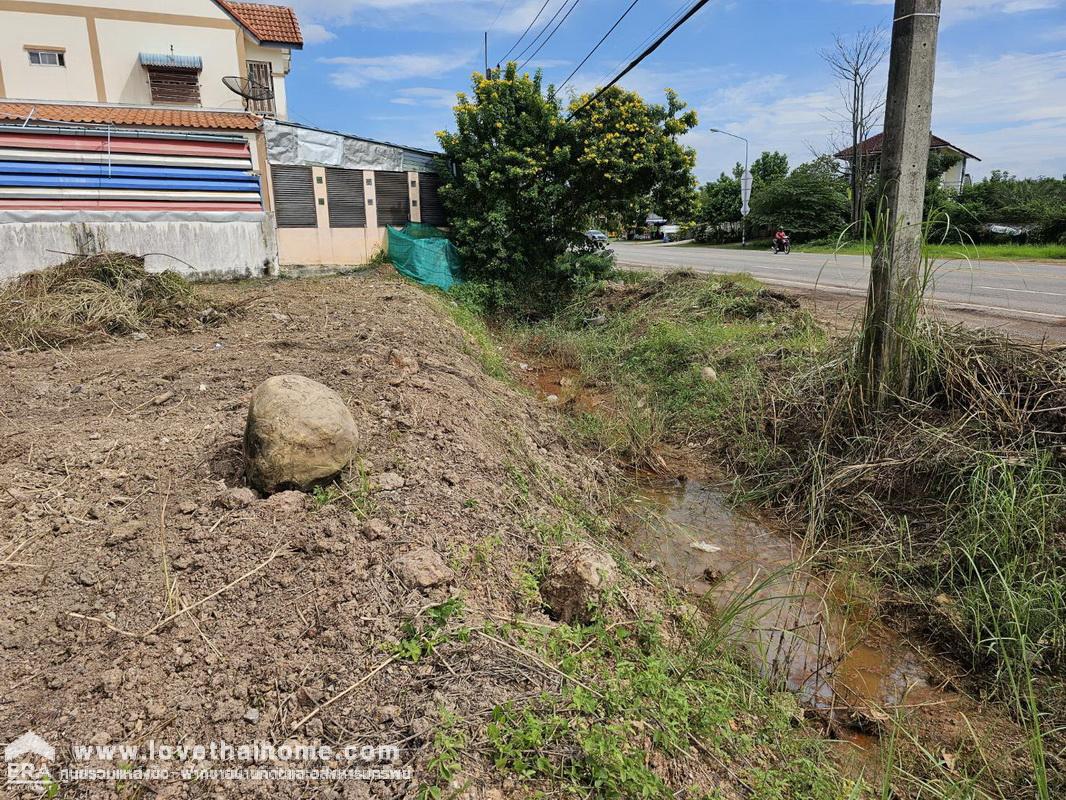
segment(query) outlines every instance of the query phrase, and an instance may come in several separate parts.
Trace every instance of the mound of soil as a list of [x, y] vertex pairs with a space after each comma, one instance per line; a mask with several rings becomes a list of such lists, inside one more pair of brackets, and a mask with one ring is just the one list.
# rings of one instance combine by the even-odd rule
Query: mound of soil
[[150, 273], [146, 271], [143, 258], [123, 253], [104, 253], [73, 258], [61, 265], [21, 276], [0, 289], [0, 348], [47, 348], [105, 336], [143, 332], [153, 327], [179, 329], [216, 325], [224, 316], [237, 310], [235, 306], [214, 308], [199, 295], [184, 278], [174, 272]]
[[[529, 519], [551, 520], [558, 512], [548, 499], [565, 494], [592, 505], [605, 468], [568, 448], [534, 398], [484, 375], [470, 339], [420, 290], [382, 277], [358, 276], [321, 281], [277, 282], [254, 315], [186, 335], [95, 343], [73, 352], [0, 353], [0, 741], [10, 742], [30, 729], [57, 748], [53, 768], [75, 764], [71, 744], [313, 741], [358, 746], [400, 745], [402, 755], [391, 765], [426, 775], [435, 733], [447, 715], [485, 719], [499, 702], [536, 694], [558, 677], [523, 664], [513, 651], [480, 636], [453, 642], [433, 664], [392, 656], [431, 607], [461, 593], [466, 625], [513, 619], [519, 612], [517, 574], [544, 549], [529, 532]], [[361, 465], [344, 486], [312, 496], [287, 492], [263, 500], [244, 485], [241, 440], [250, 391], [268, 376], [296, 372], [328, 385], [343, 396], [363, 437]], [[259, 796], [414, 797], [418, 779], [392, 782], [141, 783], [152, 797]], [[247, 286], [206, 287], [216, 306], [247, 296]], [[112, 796], [121, 779], [67, 791], [64, 796]], [[514, 500], [515, 475], [537, 476], [551, 491], [526, 487], [521, 507]], [[625, 590], [650, 608], [655, 604], [638, 584]], [[467, 797], [502, 797], [498, 790], [468, 789]], [[538, 611], [533, 621], [553, 625]]]

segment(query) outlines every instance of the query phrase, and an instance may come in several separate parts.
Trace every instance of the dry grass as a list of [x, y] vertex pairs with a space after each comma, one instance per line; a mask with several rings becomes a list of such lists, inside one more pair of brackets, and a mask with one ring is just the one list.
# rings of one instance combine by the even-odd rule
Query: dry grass
[[154, 326], [176, 329], [215, 324], [234, 309], [215, 309], [200, 299], [186, 280], [174, 272], [150, 273], [145, 270], [143, 258], [121, 253], [104, 253], [95, 255], [75, 257], [61, 265], [22, 276], [0, 288], [0, 347], [7, 349], [44, 349], [106, 335], [124, 335], [146, 330]]

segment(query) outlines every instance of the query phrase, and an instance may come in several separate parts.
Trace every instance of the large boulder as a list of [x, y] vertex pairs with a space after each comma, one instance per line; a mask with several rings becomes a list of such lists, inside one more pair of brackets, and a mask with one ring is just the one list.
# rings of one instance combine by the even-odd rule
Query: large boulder
[[578, 622], [587, 623], [591, 620], [604, 592], [618, 584], [618, 566], [611, 556], [588, 542], [572, 542], [564, 546], [563, 550], [554, 560], [540, 588], [542, 598], [552, 617], [565, 623]]
[[358, 445], [357, 431], [352, 415], [338, 394], [324, 385], [299, 375], [283, 375], [270, 378], [255, 389], [252, 395], [244, 437], [244, 447], [247, 477], [252, 486], [267, 494], [286, 489], [308, 490], [335, 477], [351, 462]]

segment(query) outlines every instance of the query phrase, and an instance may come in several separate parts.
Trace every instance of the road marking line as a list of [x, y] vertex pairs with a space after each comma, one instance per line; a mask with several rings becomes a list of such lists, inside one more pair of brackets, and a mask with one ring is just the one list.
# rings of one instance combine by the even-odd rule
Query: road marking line
[[979, 286], [975, 288], [997, 291], [1005, 291], [1040, 295], [1066, 297], [1066, 294], [1054, 292], [1041, 291], [1035, 290], [1017, 289], [1004, 287]]

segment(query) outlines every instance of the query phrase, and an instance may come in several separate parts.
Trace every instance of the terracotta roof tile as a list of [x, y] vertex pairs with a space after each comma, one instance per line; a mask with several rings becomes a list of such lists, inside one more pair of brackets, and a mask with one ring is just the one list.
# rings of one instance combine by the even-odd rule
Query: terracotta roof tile
[[252, 114], [239, 112], [206, 111], [195, 109], [155, 108], [142, 108], [132, 107], [22, 103], [12, 102], [0, 102], [0, 119], [25, 119], [32, 111], [34, 120], [73, 123], [106, 124], [155, 127], [191, 128], [217, 130], [258, 130], [260, 123], [259, 118]]
[[265, 42], [286, 44], [302, 47], [303, 39], [298, 20], [293, 10], [285, 6], [220, 0], [223, 6], [227, 8], [234, 17], [260, 40]]

